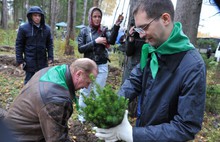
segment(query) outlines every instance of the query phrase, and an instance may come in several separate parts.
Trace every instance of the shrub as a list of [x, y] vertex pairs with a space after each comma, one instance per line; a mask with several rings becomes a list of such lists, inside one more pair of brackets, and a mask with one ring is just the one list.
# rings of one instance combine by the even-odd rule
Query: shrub
[[86, 105], [86, 107], [82, 108], [82, 112], [81, 112], [85, 117], [86, 120], [94, 124], [98, 127], [103, 128], [110, 128], [116, 126], [122, 122], [125, 111], [127, 109], [128, 105], [128, 100], [123, 97], [118, 96], [115, 91], [114, 91], [110, 85], [106, 85], [102, 90], [101, 87], [97, 84], [95, 82], [96, 91], [92, 91], [89, 97], [82, 96], [84, 97], [84, 102]]

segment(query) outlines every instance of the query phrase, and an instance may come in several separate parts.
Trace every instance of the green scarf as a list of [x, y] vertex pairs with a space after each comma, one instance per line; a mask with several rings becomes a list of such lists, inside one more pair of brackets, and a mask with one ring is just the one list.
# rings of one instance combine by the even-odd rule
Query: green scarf
[[178, 22], [174, 24], [174, 27], [168, 39], [161, 45], [156, 49], [149, 44], [145, 44], [142, 46], [142, 50], [140, 64], [142, 71], [146, 65], [148, 58], [148, 54], [151, 53], [151, 55], [150, 68], [152, 73], [152, 77], [155, 79], [156, 76], [159, 68], [157, 56], [156, 56], [155, 52], [162, 55], [168, 54], [173, 54], [194, 49], [194, 47], [190, 42], [190, 41], [187, 36], [183, 33], [181, 23]]
[[[40, 81], [46, 82], [50, 82], [56, 84], [57, 84], [63, 87], [67, 90], [69, 89], [67, 84], [66, 83], [66, 79], [65, 75], [67, 68], [65, 64], [63, 65], [61, 65], [55, 66], [49, 69], [40, 79]], [[78, 98], [77, 100], [76, 96], [72, 96], [74, 97], [74, 99], [76, 106], [77, 110], [79, 110]]]

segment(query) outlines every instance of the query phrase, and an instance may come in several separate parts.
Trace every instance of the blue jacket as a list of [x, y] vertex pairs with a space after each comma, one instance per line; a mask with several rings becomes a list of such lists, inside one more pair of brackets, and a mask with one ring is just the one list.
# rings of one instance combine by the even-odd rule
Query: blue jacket
[[[43, 12], [38, 6], [34, 6], [29, 9], [29, 10], [27, 14], [28, 22], [20, 26], [18, 32], [16, 42], [16, 60], [18, 65], [23, 64], [21, 63], [26, 63], [24, 70], [31, 72], [35, 72], [43, 68], [48, 66], [48, 60], [52, 60], [53, 62], [53, 40], [51, 35], [50, 28], [49, 26], [45, 25], [45, 20]], [[41, 14], [41, 22], [39, 27], [33, 24], [31, 17], [32, 12], [33, 13], [37, 13]]]
[[206, 70], [204, 62], [196, 49], [171, 55], [162, 55], [158, 56], [159, 68], [157, 75], [155, 79], [152, 78], [149, 66], [149, 61], [143, 71], [140, 68], [140, 64], [137, 65], [132, 71], [128, 80], [126, 80], [119, 91], [119, 94], [128, 98], [131, 100], [138, 96], [141, 96], [141, 113], [138, 119], [138, 127], [133, 128], [133, 142], [160, 141], [166, 142], [177, 141], [186, 141], [194, 139], [195, 134], [201, 130], [205, 106], [206, 86]]

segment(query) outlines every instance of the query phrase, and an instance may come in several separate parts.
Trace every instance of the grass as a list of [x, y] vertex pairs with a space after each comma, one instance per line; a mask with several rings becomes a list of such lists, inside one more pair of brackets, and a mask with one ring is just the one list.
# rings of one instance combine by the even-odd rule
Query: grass
[[0, 83], [1, 81], [0, 86], [0, 106], [1, 104], [3, 108], [7, 108], [9, 103], [10, 102], [18, 95], [20, 91], [23, 86], [23, 79], [22, 77], [18, 77], [12, 76], [2, 73], [0, 73]]

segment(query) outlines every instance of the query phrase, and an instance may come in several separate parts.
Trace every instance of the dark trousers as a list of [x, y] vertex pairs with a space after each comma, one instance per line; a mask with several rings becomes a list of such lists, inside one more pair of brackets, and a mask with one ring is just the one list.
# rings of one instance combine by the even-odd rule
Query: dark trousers
[[31, 78], [35, 73], [36, 72], [27, 72], [26, 70], [26, 76], [25, 77], [24, 84], [26, 84]]

